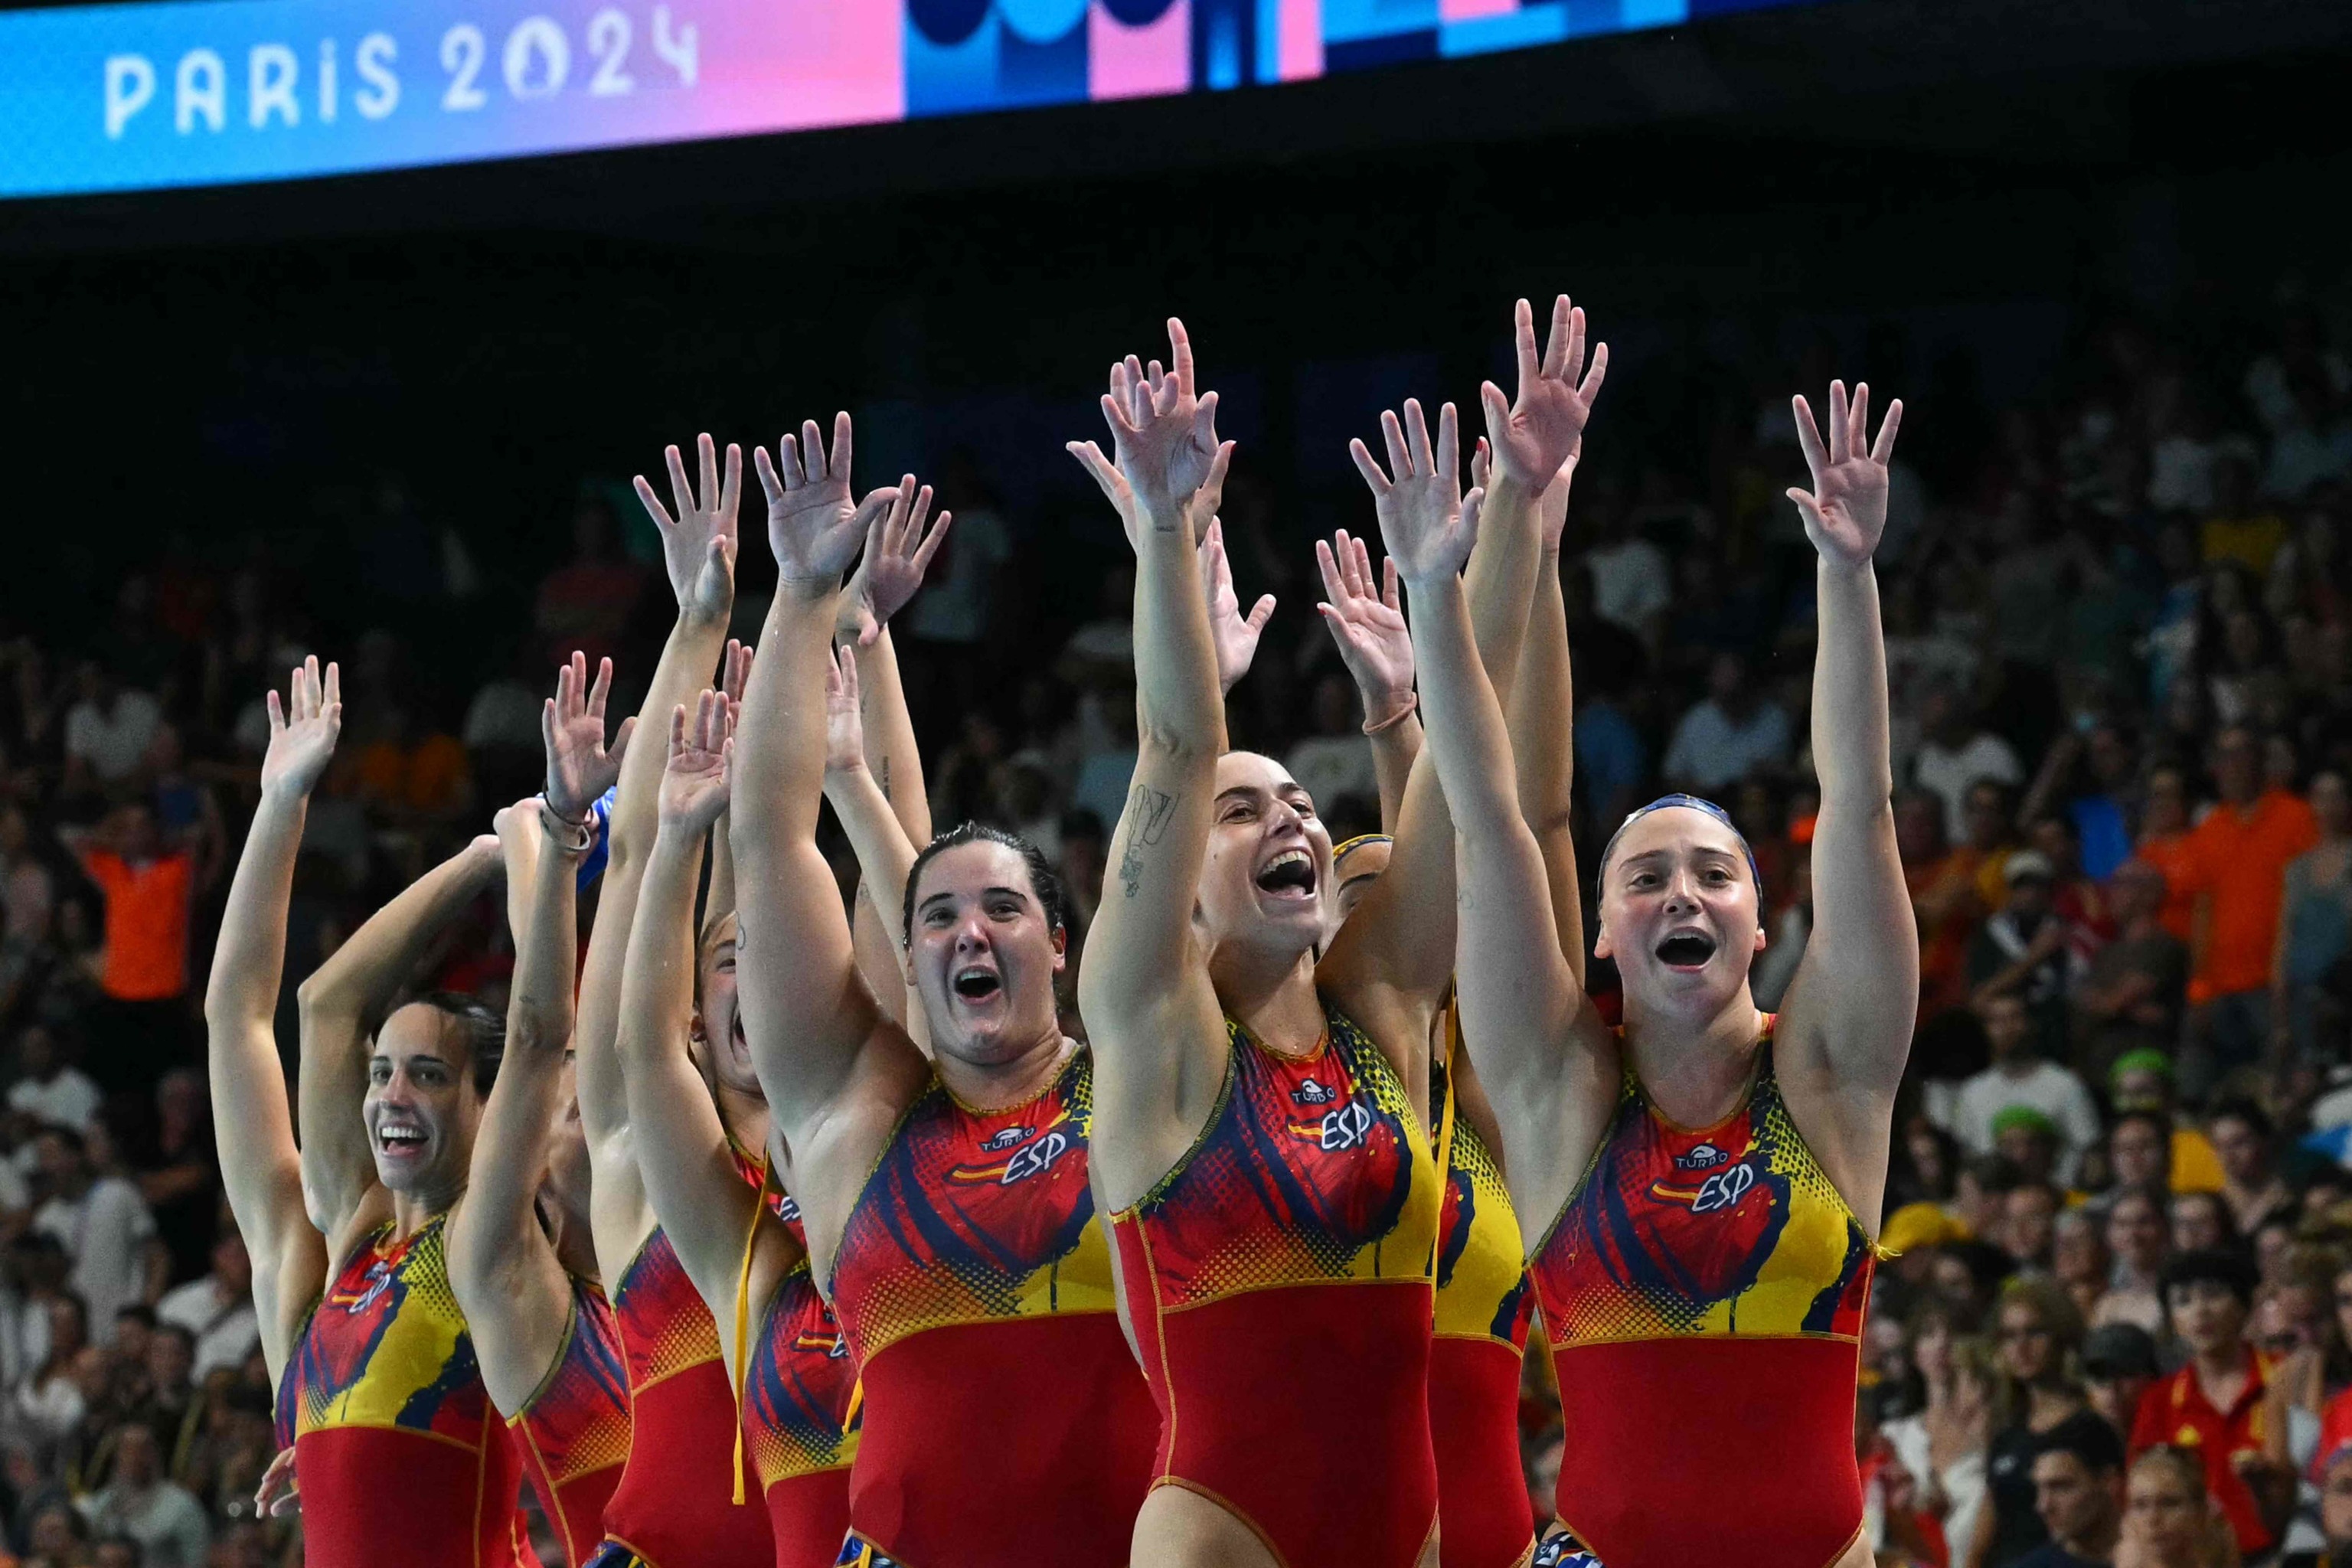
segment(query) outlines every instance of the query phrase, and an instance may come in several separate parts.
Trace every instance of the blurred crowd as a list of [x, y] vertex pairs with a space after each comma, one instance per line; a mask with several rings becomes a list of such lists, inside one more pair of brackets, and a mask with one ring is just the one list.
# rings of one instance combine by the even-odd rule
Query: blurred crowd
[[[1914, 402], [1879, 568], [1895, 720], [1895, 823], [1924, 947], [1919, 1025], [1897, 1131], [1856, 1433], [1882, 1563], [2352, 1563], [2352, 336], [2326, 297], [2288, 293], [2265, 340], [2218, 352], [2130, 319], [2090, 328], [2038, 402], [2000, 410], [1926, 390]], [[261, 548], [207, 551], [179, 539], [121, 568], [111, 616], [78, 639], [13, 605], [0, 654], [0, 1565], [255, 1568], [299, 1561], [297, 1524], [255, 1518], [250, 1497], [274, 1447], [244, 1252], [222, 1208], [202, 1067], [201, 989], [228, 863], [254, 796], [266, 689], [312, 650], [342, 662], [345, 741], [309, 819], [286, 973], [307, 975], [359, 919], [534, 784], [541, 699], [570, 650], [615, 658], [625, 711], [669, 620], [654, 541], [616, 483], [585, 483], [571, 505], [567, 557], [535, 584], [502, 582], [389, 478], [341, 518], [366, 594], [356, 621]], [[1728, 383], [1760, 390], [1715, 402], [1701, 450], [1660, 455], [1626, 435], [1644, 399], [1612, 385], [1577, 478], [1563, 569], [1575, 657], [1579, 841], [1588, 861], [1625, 811], [1669, 787], [1720, 799], [1755, 846], [1770, 935], [1754, 984], [1770, 1008], [1807, 942], [1811, 553], [1781, 489], [1802, 472], [1785, 394], [1833, 374], [1825, 347]], [[896, 628], [940, 826], [975, 817], [1034, 839], [1067, 878], [1083, 937], [1134, 756], [1129, 579], [1108, 552], [1097, 601], [1055, 593], [1087, 514], [1030, 517], [998, 497], [1036, 489], [954, 450], [933, 474], [956, 522], [929, 584]], [[1335, 840], [1378, 826], [1377, 788], [1353, 686], [1314, 615], [1310, 539], [1281, 487], [1243, 464], [1226, 490], [1224, 531], [1244, 601], [1271, 588], [1282, 605], [1233, 704], [1235, 742], [1279, 755], [1317, 796]], [[512, 956], [488, 900], [434, 955], [432, 982], [500, 1003]], [[1549, 1517], [1558, 1421], [1537, 1353], [1524, 1405], [1530, 1506]], [[738, 622], [755, 628], [765, 605], [748, 574]]]

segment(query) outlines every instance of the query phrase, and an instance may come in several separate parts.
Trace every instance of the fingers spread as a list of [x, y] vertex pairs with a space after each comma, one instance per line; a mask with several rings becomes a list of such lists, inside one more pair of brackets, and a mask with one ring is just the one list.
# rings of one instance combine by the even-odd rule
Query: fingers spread
[[642, 474], [634, 477], [633, 487], [642, 505], [662, 532], [667, 533], [676, 526], [668, 511], [661, 503], [652, 487]]

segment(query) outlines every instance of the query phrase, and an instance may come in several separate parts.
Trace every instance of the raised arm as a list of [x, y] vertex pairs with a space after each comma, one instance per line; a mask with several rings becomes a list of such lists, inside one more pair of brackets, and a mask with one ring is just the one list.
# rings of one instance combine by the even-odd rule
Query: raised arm
[[205, 1001], [209, 1084], [223, 1182], [234, 1217], [252, 1258], [255, 1303], [273, 1387], [282, 1373], [300, 1317], [325, 1283], [324, 1239], [306, 1212], [293, 1118], [273, 1026], [281, 984], [291, 886], [310, 794], [331, 759], [341, 719], [338, 668], [328, 664], [322, 683], [315, 658], [294, 671], [285, 705], [273, 689], [267, 697], [269, 739], [262, 767], [260, 798], [227, 896]]
[[[446, 1229], [450, 1280], [474, 1341], [484, 1382], [496, 1408], [509, 1417], [521, 1414], [562, 1352], [570, 1321], [571, 1281], [538, 1216], [536, 1199], [566, 1085], [563, 1066], [572, 1035], [577, 867], [591, 842], [584, 817], [573, 818], [551, 801], [527, 800], [499, 812], [496, 828], [502, 850], [515, 952], [504, 1056], [476, 1135], [467, 1189]], [[581, 660], [559, 674], [559, 694], [541, 717], [552, 760], [558, 710], [580, 708]]]
[[1200, 531], [1194, 557], [1209, 616], [1220, 690], [1227, 696], [1250, 668], [1264, 631], [1277, 604], [1274, 595], [1262, 595], [1246, 615], [1242, 614], [1219, 520], [1205, 486], [1190, 510], [1197, 526], [1199, 518], [1208, 517], [1205, 529]]
[[1520, 809], [1542, 852], [1560, 950], [1580, 983], [1585, 975], [1587, 960], [1578, 871], [1571, 830], [1573, 688], [1561, 576], [1560, 549], [1576, 458], [1571, 456], [1540, 496], [1538, 510], [1540, 552], [1526, 637], [1521, 647], [1517, 677], [1506, 707], [1506, 724], [1517, 773]]
[[1400, 817], [1403, 795], [1423, 738], [1417, 708], [1412, 641], [1402, 608], [1400, 582], [1393, 559], [1385, 563], [1383, 576], [1375, 576], [1364, 542], [1340, 529], [1329, 543], [1318, 540], [1316, 549], [1327, 596], [1318, 608], [1357, 688], [1365, 716], [1363, 728], [1371, 743], [1380, 794], [1381, 830], [1393, 836]]
[[1509, 1183], [1531, 1247], [1559, 1211], [1604, 1128], [1616, 1083], [1615, 1052], [1604, 1027], [1557, 944], [1541, 853], [1520, 812], [1512, 758], [1502, 714], [1478, 654], [1459, 572], [1469, 556], [1477, 521], [1460, 499], [1454, 409], [1444, 406], [1434, 449], [1418, 404], [1407, 402], [1404, 419], [1383, 416], [1390, 469], [1385, 475], [1360, 440], [1350, 448], [1374, 495], [1384, 539], [1408, 584], [1425, 722], [1424, 752], [1443, 781], [1460, 859], [1456, 977], [1462, 1027], [1502, 1129]]
[[[945, 537], [952, 514], [942, 512], [926, 531], [932, 493], [926, 486], [918, 491], [913, 506], [877, 514], [869, 529], [859, 565], [841, 596], [835, 633], [836, 642], [856, 645], [863, 668], [856, 713], [860, 759], [875, 794], [894, 817], [892, 836], [919, 848], [931, 837], [932, 823], [919, 752], [887, 625], [916, 595]], [[866, 877], [853, 908], [853, 944], [869, 987], [896, 1020], [919, 1038], [924, 1033], [906, 985], [900, 938], [904, 866], [897, 880], [875, 880], [878, 871], [896, 858], [868, 858], [854, 827], [849, 829]], [[836, 726], [828, 685], [829, 732]], [[834, 771], [828, 765], [827, 794], [833, 799]]]
[[[574, 1037], [577, 1089], [593, 1170], [593, 1206], [600, 1259], [608, 1271], [623, 1267], [650, 1226], [628, 1136], [625, 1088], [613, 1053], [622, 974], [638, 889], [655, 831], [656, 804], [664, 760], [657, 731], [655, 742], [621, 759], [609, 826], [609, 850], [579, 990]], [[672, 711], [710, 684], [732, 611], [741, 470], [740, 448], [728, 446], [723, 470], [712, 438], [704, 434], [697, 442], [698, 485], [690, 479], [678, 447], [665, 450], [674, 514], [642, 475], [635, 479], [636, 493], [659, 533], [678, 614], [653, 673], [641, 711], [663, 726]], [[590, 740], [583, 725], [575, 738]], [[593, 738], [601, 746], [601, 724]]]
[[[824, 789], [860, 864], [861, 887], [856, 918], [872, 929], [856, 934], [859, 946], [877, 945], [879, 954], [871, 960], [860, 953], [860, 967], [876, 996], [901, 1023], [919, 1047], [928, 1047], [928, 1033], [919, 1002], [907, 984], [904, 930], [896, 911], [918, 853], [869, 765], [865, 737], [859, 657], [854, 645], [844, 644], [825, 673], [826, 752]], [[886, 915], [882, 905], [886, 901], [895, 907]]]
[[[1514, 321], [1521, 390], [1507, 406], [1497, 388], [1483, 387], [1502, 506], [1491, 525], [1480, 521], [1463, 585], [1478, 654], [1491, 682], [1499, 689], [1516, 674], [1538, 554], [1533, 501], [1578, 442], [1606, 370], [1606, 346], [1595, 348], [1588, 367], [1584, 316], [1562, 296], [1556, 304], [1544, 355], [1538, 357], [1531, 310], [1521, 300]], [[1434, 767], [1417, 762], [1404, 791], [1390, 866], [1336, 939], [1318, 973], [1390, 1053], [1410, 1091], [1427, 1082], [1424, 1057], [1433, 1017], [1453, 973], [1455, 911], [1454, 830]], [[1448, 462], [1459, 463], [1449, 437]]]
[[[727, 815], [722, 812], [712, 830], [709, 842], [710, 873], [699, 929], [706, 935], [721, 920], [736, 910], [736, 883]], [[727, 644], [722, 662], [721, 692], [729, 700], [730, 714], [739, 712], [750, 668], [751, 650], [732, 638]]]
[[[764, 1301], [798, 1251], [738, 1173], [727, 1130], [688, 1049], [695, 956], [693, 906], [704, 839], [729, 804], [731, 750], [729, 705], [723, 694], [706, 691], [699, 695], [691, 722], [683, 708], [672, 711], [656, 836], [647, 862], [627, 952], [617, 1047], [647, 1195], [688, 1275], [719, 1322], [730, 1321], [747, 1237], [760, 1226], [753, 1253], [753, 1300]], [[734, 1371], [735, 1346], [722, 1334], [722, 1347]]]
[[1817, 552], [1818, 636], [1811, 735], [1822, 803], [1812, 847], [1814, 930], [1783, 1005], [1775, 1068], [1792, 1116], [1850, 1206], [1874, 1232], [1884, 1194], [1895, 1091], [1906, 1066], [1916, 1005], [1918, 938], [1897, 850], [1891, 802], [1888, 695], [1877, 585], [1871, 558], [1885, 525], [1889, 459], [1903, 406], [1892, 401], [1873, 446], [1869, 437], [1867, 385], [1857, 385], [1850, 405], [1843, 383], [1832, 383], [1826, 445], [1802, 396], [1793, 403], [1813, 488], [1790, 490]]
[[[738, 799], [729, 828], [738, 872], [739, 1001], [755, 1065], [780, 1138], [793, 1192], [802, 1200], [819, 1257], [829, 1262], [829, 1244], [815, 1240], [846, 1214], [827, 1214], [832, 1199], [863, 1176], [825, 1162], [822, 1134], [840, 1131], [859, 1149], [893, 1094], [922, 1080], [924, 1064], [860, 979], [838, 889], [815, 840], [825, 756], [824, 679], [843, 574], [854, 564], [876, 516], [914, 505], [914, 480], [870, 494], [862, 507], [850, 499], [851, 426], [847, 414], [837, 416], [832, 453], [814, 421], [781, 441], [776, 463], [759, 452], [757, 472], [767, 499], [769, 540], [779, 567], [779, 586], [753, 660], [737, 736]], [[875, 1085], [879, 1099], [859, 1095], [861, 1085]]]
[[1077, 988], [1097, 1058], [1097, 1096], [1119, 1125], [1132, 1130], [1136, 1174], [1160, 1170], [1154, 1134], [1196, 1131], [1222, 1083], [1224, 1046], [1221, 1010], [1192, 932], [1192, 917], [1212, 821], [1217, 761], [1227, 746], [1223, 696], [1196, 552], [1192, 500], [1202, 487], [1219, 488], [1232, 449], [1214, 434], [1216, 393], [1196, 393], [1192, 349], [1180, 321], [1170, 321], [1172, 369], [1128, 359], [1113, 368], [1103, 408], [1114, 436], [1115, 467], [1091, 441], [1070, 447], [1118, 509], [1138, 561], [1134, 615], [1139, 757], [1129, 798], [1108, 847], [1118, 892], [1107, 890], [1087, 939]]

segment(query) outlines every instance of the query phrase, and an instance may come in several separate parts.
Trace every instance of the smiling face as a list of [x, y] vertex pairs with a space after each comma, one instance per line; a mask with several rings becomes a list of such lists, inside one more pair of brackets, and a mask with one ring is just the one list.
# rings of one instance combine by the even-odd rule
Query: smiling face
[[1314, 950], [1324, 937], [1327, 911], [1322, 896], [1333, 879], [1331, 841], [1309, 795], [1278, 763], [1255, 752], [1229, 752], [1219, 760], [1211, 830], [1194, 913], [1206, 948], [1260, 948], [1280, 962]]
[[711, 925], [702, 940], [697, 961], [698, 1004], [695, 1028], [711, 1072], [720, 1085], [740, 1093], [757, 1096], [761, 1091], [737, 1002], [737, 918], [731, 911]]
[[1066, 961], [1066, 933], [1052, 923], [1024, 856], [1007, 845], [982, 838], [944, 848], [922, 865], [914, 888], [908, 972], [922, 1002], [935, 1052], [976, 1067], [989, 1067], [1016, 1059], [1044, 1038], [1060, 1039], [1054, 986]]
[[380, 1027], [373, 1047], [362, 1113], [381, 1184], [395, 1194], [454, 1192], [464, 1184], [483, 1101], [473, 1082], [471, 1057], [460, 1026], [437, 1008], [420, 1003], [401, 1007]]
[[1745, 990], [1754, 956], [1766, 943], [1759, 915], [1759, 890], [1738, 837], [1730, 827], [1694, 807], [1670, 806], [1652, 812], [1625, 827], [1603, 870], [1596, 955], [1614, 959], [1623, 982], [1629, 1014], [1637, 1008], [1705, 1016], [1719, 1011]]

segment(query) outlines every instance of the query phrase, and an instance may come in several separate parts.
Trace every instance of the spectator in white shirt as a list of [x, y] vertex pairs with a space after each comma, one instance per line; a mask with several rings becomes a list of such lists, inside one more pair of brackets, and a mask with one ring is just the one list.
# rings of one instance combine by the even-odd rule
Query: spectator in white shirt
[[1598, 617], [1633, 632], [1654, 647], [1659, 619], [1672, 603], [1673, 574], [1668, 561], [1659, 547], [1639, 532], [1629, 515], [1620, 513], [1604, 526], [1609, 541], [1589, 551], [1584, 557], [1592, 585], [1592, 610]]
[[107, 786], [127, 779], [139, 770], [163, 721], [162, 710], [155, 698], [146, 692], [122, 688], [112, 675], [94, 661], [86, 661], [78, 673], [78, 700], [66, 714], [62, 737], [70, 793], [77, 774]]
[[50, 1196], [35, 1213], [34, 1226], [56, 1237], [73, 1259], [70, 1284], [82, 1300], [102, 1343], [110, 1342], [116, 1312], [123, 1306], [158, 1297], [168, 1265], [149, 1212], [135, 1185], [119, 1175], [95, 1175], [85, 1139], [67, 1128], [48, 1128], [37, 1136], [37, 1161]]
[[136, 1424], [122, 1426], [116, 1440], [112, 1478], [106, 1487], [80, 1501], [83, 1511], [98, 1533], [125, 1536], [141, 1546], [142, 1568], [202, 1568], [211, 1537], [204, 1509], [194, 1495], [164, 1476], [155, 1434]]
[[2037, 1058], [2032, 1051], [2033, 1025], [2022, 996], [2005, 993], [1987, 999], [1979, 1008], [1992, 1058], [1991, 1066], [1964, 1081], [1952, 1106], [1950, 1131], [1974, 1154], [1997, 1149], [1996, 1121], [2010, 1107], [2026, 1107], [2038, 1112], [2055, 1127], [2061, 1141], [2055, 1173], [2061, 1183], [2072, 1182], [2083, 1152], [2099, 1142], [2102, 1129], [2094, 1100], [2080, 1077], [2064, 1068]]
[[1923, 737], [1914, 755], [1913, 776], [1917, 786], [1936, 795], [1944, 803], [1947, 836], [1955, 844], [1966, 839], [1966, 806], [1969, 789], [1984, 779], [2013, 786], [2022, 782], [2026, 773], [2016, 753], [2007, 742], [1978, 726], [1958, 689], [1939, 682], [1930, 688], [1920, 710]]
[[47, 1302], [47, 1344], [43, 1359], [11, 1393], [5, 1415], [5, 1426], [30, 1443], [46, 1468], [80, 1425], [88, 1409], [76, 1366], [87, 1346], [87, 1313], [82, 1302], [71, 1292], [62, 1292]]
[[200, 1383], [215, 1368], [241, 1366], [259, 1342], [257, 1321], [252, 1300], [251, 1262], [240, 1233], [226, 1227], [212, 1250], [213, 1271], [205, 1277], [183, 1285], [164, 1294], [157, 1307], [158, 1321], [184, 1328], [194, 1340], [194, 1378]]
[[1677, 723], [1660, 768], [1670, 785], [1705, 795], [1716, 795], [1761, 767], [1785, 763], [1791, 746], [1791, 727], [1784, 710], [1756, 694], [1748, 679], [1745, 664], [1737, 654], [1719, 653], [1709, 667], [1709, 696], [1685, 712]]
[[27, 1026], [17, 1037], [16, 1058], [20, 1076], [8, 1091], [7, 1106], [32, 1125], [60, 1126], [83, 1133], [92, 1126], [104, 1100], [95, 1082], [67, 1061], [55, 1037], [47, 1026], [37, 1023]]

